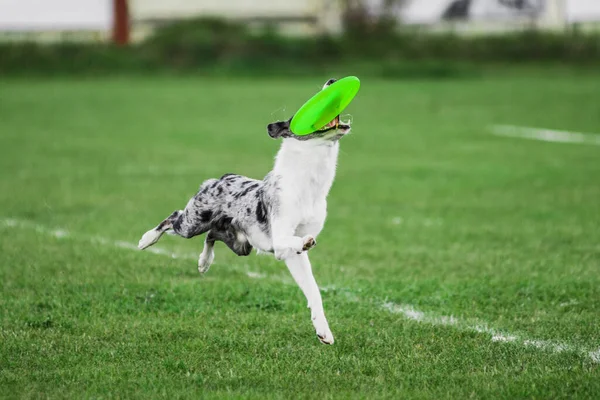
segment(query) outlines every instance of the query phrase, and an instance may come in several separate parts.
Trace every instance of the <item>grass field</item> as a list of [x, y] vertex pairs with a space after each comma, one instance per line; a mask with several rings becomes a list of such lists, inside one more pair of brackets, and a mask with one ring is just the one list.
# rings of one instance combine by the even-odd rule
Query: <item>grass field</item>
[[445, 81], [363, 81], [363, 89], [349, 110], [354, 117], [353, 134], [343, 140], [337, 178], [329, 198], [329, 218], [317, 246], [310, 254], [336, 344], [326, 347], [316, 340], [302, 293], [293, 285], [284, 265], [264, 255], [238, 258], [218, 243], [215, 265], [201, 278], [195, 261], [203, 240], [166, 237], [156, 246], [179, 257], [132, 250], [140, 235], [187, 201], [203, 180], [232, 171], [260, 178], [270, 169], [278, 144], [266, 136], [265, 124], [288, 116], [329, 77], [290, 81], [182, 78], [4, 80], [0, 94], [0, 311], [0, 396], [7, 398], [217, 398], [227, 396], [257, 398], [598, 398], [600, 386], [600, 146], [543, 142], [490, 135], [489, 128], [497, 123], [600, 134], [600, 75], [548, 74], [541, 69], [535, 73], [484, 79]]

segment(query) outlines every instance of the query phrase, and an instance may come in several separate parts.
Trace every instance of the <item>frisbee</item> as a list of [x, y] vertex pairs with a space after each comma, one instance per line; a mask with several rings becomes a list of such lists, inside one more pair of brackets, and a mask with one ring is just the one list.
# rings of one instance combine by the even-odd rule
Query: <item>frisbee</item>
[[296, 135], [307, 135], [321, 129], [333, 120], [349, 105], [360, 89], [360, 80], [354, 76], [349, 76], [335, 82], [319, 92], [307, 101], [297, 112], [292, 119], [290, 126], [290, 130]]

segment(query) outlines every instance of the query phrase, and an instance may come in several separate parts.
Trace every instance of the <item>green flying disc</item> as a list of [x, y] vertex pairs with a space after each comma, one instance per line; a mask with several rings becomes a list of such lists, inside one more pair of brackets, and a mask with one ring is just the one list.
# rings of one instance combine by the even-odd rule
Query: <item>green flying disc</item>
[[290, 130], [297, 135], [307, 135], [321, 129], [337, 117], [349, 104], [353, 99], [359, 90], [360, 86], [360, 80], [354, 76], [349, 76], [335, 82], [316, 94], [303, 105], [293, 117], [290, 126]]

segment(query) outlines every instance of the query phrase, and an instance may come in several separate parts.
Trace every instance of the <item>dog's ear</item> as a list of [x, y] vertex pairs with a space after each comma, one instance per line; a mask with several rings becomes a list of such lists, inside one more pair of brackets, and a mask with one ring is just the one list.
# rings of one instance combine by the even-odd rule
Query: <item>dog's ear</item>
[[287, 121], [279, 121], [271, 123], [267, 126], [267, 131], [270, 137], [275, 139], [283, 137], [287, 137], [291, 135], [290, 129], [290, 123], [291, 119]]

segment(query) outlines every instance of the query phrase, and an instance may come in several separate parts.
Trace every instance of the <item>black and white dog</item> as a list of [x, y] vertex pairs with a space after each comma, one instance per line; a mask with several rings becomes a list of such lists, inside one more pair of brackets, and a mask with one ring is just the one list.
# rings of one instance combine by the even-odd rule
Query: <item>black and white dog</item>
[[[351, 130], [349, 123], [342, 123], [338, 116], [320, 130], [305, 136], [297, 136], [290, 131], [290, 120], [272, 123], [267, 126], [269, 137], [283, 139], [273, 170], [261, 181], [234, 174], [227, 174], [218, 179], [210, 179], [202, 183], [198, 192], [187, 204], [184, 210], [175, 211], [155, 228], [145, 233], [139, 242], [139, 248], [144, 249], [157, 242], [164, 232], [171, 230], [178, 235], [187, 239], [207, 232], [203, 249], [198, 262], [200, 273], [206, 273], [214, 259], [214, 241], [222, 241], [239, 256], [248, 256], [254, 246], [258, 251], [273, 253], [278, 260], [284, 260], [294, 279], [307, 298], [312, 320], [318, 337], [322, 343], [333, 344], [334, 340], [324, 313], [320, 291], [314, 278], [307, 251], [316, 245], [315, 239], [322, 230], [326, 217], [326, 198], [334, 180], [340, 139]], [[324, 88], [336, 81], [330, 78]]]

